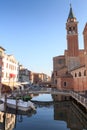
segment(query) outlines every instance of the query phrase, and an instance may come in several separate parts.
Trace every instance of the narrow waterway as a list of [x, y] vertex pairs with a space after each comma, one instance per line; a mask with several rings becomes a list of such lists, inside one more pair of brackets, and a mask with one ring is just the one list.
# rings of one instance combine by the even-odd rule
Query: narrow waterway
[[[2, 120], [1, 115], [2, 111], [0, 114], [0, 128], [1, 126], [0, 130], [32, 130], [87, 130], [87, 113], [84, 113], [74, 102], [69, 100], [69, 97], [65, 97], [61, 95], [62, 96], [58, 95], [42, 94], [38, 95], [34, 95], [34, 98], [33, 96], [32, 100], [41, 101], [36, 104], [37, 108], [36, 111], [32, 111], [28, 113], [25, 115], [22, 113], [15, 115], [16, 114], [7, 113], [7, 116], [5, 113], [5, 118], [6, 119]], [[48, 102], [50, 101], [54, 101], [56, 102], [48, 103]], [[5, 124], [5, 128], [3, 129], [3, 127]], [[2, 122], [5, 121], [5, 123]], [[45, 99], [45, 104], [44, 102]], [[3, 115], [2, 117], [4, 117]]]

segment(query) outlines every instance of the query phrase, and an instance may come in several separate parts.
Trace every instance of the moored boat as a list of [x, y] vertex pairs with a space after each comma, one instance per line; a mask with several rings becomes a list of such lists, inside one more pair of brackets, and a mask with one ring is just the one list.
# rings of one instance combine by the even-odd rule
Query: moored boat
[[[31, 109], [35, 110], [36, 109], [34, 104], [30, 101], [26, 101], [28, 102], [22, 100], [8, 99], [7, 97], [6, 101], [6, 105], [10, 108], [16, 109], [24, 111], [29, 111], [27, 110]], [[1, 101], [5, 102], [5, 98], [1, 98]]]

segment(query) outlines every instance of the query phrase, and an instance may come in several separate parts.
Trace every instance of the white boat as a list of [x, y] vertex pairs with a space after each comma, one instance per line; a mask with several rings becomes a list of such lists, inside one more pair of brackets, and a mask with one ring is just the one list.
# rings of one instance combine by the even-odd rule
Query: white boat
[[[34, 105], [31, 101], [26, 102], [22, 100], [8, 99], [7, 97], [6, 102], [7, 106], [10, 108], [17, 109], [23, 111], [29, 111], [27, 110], [31, 109], [35, 110], [36, 109]], [[0, 100], [4, 102], [5, 102], [5, 98], [1, 98]]]

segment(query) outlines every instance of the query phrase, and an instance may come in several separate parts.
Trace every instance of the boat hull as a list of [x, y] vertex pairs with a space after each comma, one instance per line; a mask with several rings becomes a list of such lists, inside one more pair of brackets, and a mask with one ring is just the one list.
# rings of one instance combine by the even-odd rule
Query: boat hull
[[[26, 102], [22, 100], [17, 100], [11, 99], [7, 99], [6, 101], [6, 105], [10, 108], [11, 108], [23, 111], [27, 111], [31, 109], [35, 110], [35, 108], [34, 104], [30, 101]], [[4, 102], [5, 102], [5, 99], [4, 98], [0, 99]]]
[[27, 111], [33, 108], [29, 107], [26, 107], [18, 106], [11, 104], [7, 103], [7, 105], [10, 109], [11, 108], [23, 111]]

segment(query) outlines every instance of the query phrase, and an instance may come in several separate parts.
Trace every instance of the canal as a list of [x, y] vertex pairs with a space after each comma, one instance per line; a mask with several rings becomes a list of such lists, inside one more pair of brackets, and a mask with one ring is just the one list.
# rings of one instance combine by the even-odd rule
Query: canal
[[0, 112], [0, 130], [35, 130], [87, 130], [87, 113], [80, 108], [78, 106], [75, 102], [70, 100], [70, 97], [66, 97], [62, 95], [56, 95], [44, 94], [40, 94], [38, 95], [34, 95], [32, 99], [32, 100], [35, 104], [37, 108], [36, 107], [36, 111], [29, 111], [29, 112], [25, 114], [23, 113], [19, 113], [13, 114], [12, 110], [10, 110], [10, 113], [6, 112], [7, 113]]

